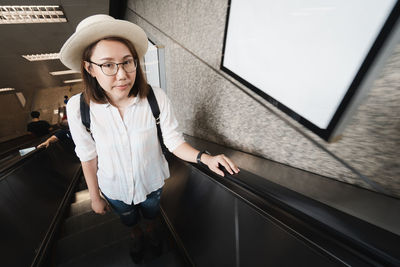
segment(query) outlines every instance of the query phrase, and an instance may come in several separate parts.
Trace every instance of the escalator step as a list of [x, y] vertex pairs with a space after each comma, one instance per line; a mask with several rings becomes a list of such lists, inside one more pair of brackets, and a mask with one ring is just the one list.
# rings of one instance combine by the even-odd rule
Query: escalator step
[[[75, 194], [75, 202], [70, 206], [69, 217], [65, 220], [60, 232], [53, 259], [55, 266], [137, 266], [132, 261], [129, 255], [129, 238], [130, 228], [121, 224], [118, 215], [112, 212], [102, 215], [95, 214], [92, 210], [89, 195], [87, 190], [83, 190]], [[175, 243], [164, 222], [162, 224], [162, 234], [163, 238], [162, 255], [158, 257], [153, 253], [147, 239], [144, 260], [145, 266], [172, 266], [176, 267], [185, 266], [184, 262], [176, 247]], [[141, 227], [144, 228], [143, 221], [140, 221]]]
[[[129, 254], [129, 236], [130, 228], [122, 225], [117, 215], [111, 212], [104, 215], [98, 215], [92, 212], [74, 216], [67, 219], [64, 224], [65, 232], [60, 235], [64, 237], [58, 240], [55, 255], [53, 259], [57, 266], [135, 266], [131, 260]], [[162, 252], [161, 256], [155, 255], [149, 243], [148, 238], [145, 238], [145, 249], [144, 260], [145, 266], [173, 266], [175, 267], [186, 266], [182, 257], [179, 253], [174, 240], [163, 220], [161, 220], [160, 229], [162, 244]], [[144, 221], [140, 220], [140, 225], [144, 230]]]
[[82, 190], [75, 193], [74, 202], [76, 203], [86, 200], [90, 199], [89, 190], [87, 189], [83, 190]]
[[60, 264], [64, 262], [69, 261], [75, 258], [80, 257], [94, 250], [97, 250], [114, 242], [120, 240], [129, 236], [130, 229], [127, 227], [121, 224], [119, 218], [116, 218], [109, 221], [96, 225], [81, 232], [74, 233], [59, 240], [57, 244], [56, 251], [56, 263]]
[[133, 266], [130, 258], [128, 253], [129, 237], [125, 237], [121, 240], [119, 240], [114, 243], [109, 244], [109, 246], [104, 246], [77, 257], [68, 260], [56, 265], [59, 267], [85, 267], [94, 266], [98, 267], [103, 266], [122, 266]]
[[145, 254], [143, 262], [144, 263], [138, 264], [133, 263], [129, 255], [129, 238], [125, 238], [107, 246], [103, 247], [89, 253], [85, 254], [78, 258], [75, 258], [70, 261], [64, 263], [56, 266], [61, 267], [115, 267], [136, 266], [159, 267], [183, 267], [185, 266], [179, 254], [174, 250], [165, 251], [161, 256], [157, 257], [150, 255], [150, 253]]
[[89, 199], [74, 203], [71, 204], [69, 213], [69, 217], [84, 214], [88, 212], [92, 211], [91, 204], [91, 200]]
[[66, 236], [71, 235], [75, 233], [84, 231], [98, 224], [106, 222], [112, 220], [118, 219], [118, 215], [112, 212], [108, 212], [104, 215], [100, 215], [93, 212], [94, 211], [90, 211], [79, 215], [72, 216], [66, 219], [62, 227], [60, 234], [60, 239]]

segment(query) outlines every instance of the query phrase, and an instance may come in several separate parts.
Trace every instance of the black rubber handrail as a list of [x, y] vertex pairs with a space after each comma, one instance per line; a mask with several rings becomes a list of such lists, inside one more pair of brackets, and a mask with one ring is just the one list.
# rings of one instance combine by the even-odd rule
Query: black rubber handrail
[[239, 174], [231, 175], [224, 170], [225, 177], [222, 177], [212, 172], [206, 167], [195, 164], [190, 164], [196, 169], [207, 174], [210, 178], [228, 188], [234, 192], [237, 192], [248, 201], [254, 204], [259, 208], [274, 216], [279, 220], [297, 224], [298, 229], [310, 231], [309, 237], [320, 241], [324, 243], [323, 245], [336, 249], [340, 248], [342, 253], [349, 253], [363, 260], [373, 264], [375, 263], [387, 266], [400, 266], [400, 237], [395, 234], [350, 215], [289, 189], [246, 171], [242, 169]]
[[[54, 134], [58, 129], [59, 128], [52, 130], [50, 133], [40, 137], [36, 137], [30, 134], [25, 135], [17, 137], [17, 138], [0, 143], [0, 160], [5, 157], [6, 157], [10, 154], [21, 149], [35, 145], [35, 146], [39, 144]], [[13, 145], [8, 146], [4, 143], [9, 143]]]
[[18, 160], [11, 160], [9, 164], [7, 164], [7, 163], [2, 166], [0, 170], [0, 180], [1, 180], [5, 177], [11, 172], [15, 171], [16, 170], [20, 167], [27, 161], [42, 150], [43, 149], [36, 149], [23, 156], [20, 156]]
[[[37, 147], [41, 143], [52, 135], [57, 130], [53, 130], [50, 134], [40, 137], [33, 139], [27, 141], [10, 148], [6, 151], [0, 152], [0, 176], [0, 180], [12, 171], [16, 170], [18, 167], [23, 165], [26, 161], [44, 148], [40, 149], [36, 149], [29, 153], [23, 156], [18, 156], [18, 159], [13, 158], [7, 159], [7, 156], [11, 156], [14, 152], [19, 155], [19, 150], [22, 149], [32, 147]], [[3, 159], [6, 162], [1, 162]]]

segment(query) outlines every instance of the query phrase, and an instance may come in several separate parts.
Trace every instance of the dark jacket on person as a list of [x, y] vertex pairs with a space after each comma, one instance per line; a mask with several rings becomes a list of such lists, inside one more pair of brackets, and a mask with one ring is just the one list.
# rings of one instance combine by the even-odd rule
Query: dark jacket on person
[[50, 124], [46, 121], [42, 120], [38, 120], [40, 121], [32, 122], [28, 123], [27, 127], [27, 131], [28, 131], [32, 133], [37, 137], [45, 135], [49, 133]]
[[72, 137], [70, 131], [67, 129], [61, 129], [57, 131], [54, 134], [60, 141], [72, 146], [75, 147], [75, 145], [72, 139]]

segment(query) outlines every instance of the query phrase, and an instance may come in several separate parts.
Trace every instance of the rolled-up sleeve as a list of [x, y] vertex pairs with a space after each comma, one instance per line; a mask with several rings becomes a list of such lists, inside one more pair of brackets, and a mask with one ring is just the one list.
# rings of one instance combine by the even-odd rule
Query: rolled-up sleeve
[[91, 136], [87, 131], [81, 120], [80, 107], [80, 93], [70, 98], [67, 104], [67, 112], [68, 122], [72, 138], [76, 146], [75, 151], [81, 162], [89, 161], [93, 159], [97, 156], [96, 147], [95, 143]]
[[163, 137], [163, 141], [170, 152], [174, 151], [178, 146], [185, 142], [182, 133], [178, 131], [178, 122], [174, 114], [170, 101], [162, 89], [158, 88], [153, 88], [159, 106], [160, 112], [160, 121], [161, 129]]

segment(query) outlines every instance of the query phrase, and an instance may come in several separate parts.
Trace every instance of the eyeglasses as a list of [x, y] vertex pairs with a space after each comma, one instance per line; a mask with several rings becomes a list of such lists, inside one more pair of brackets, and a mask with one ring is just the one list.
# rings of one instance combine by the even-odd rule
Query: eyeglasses
[[98, 64], [94, 62], [91, 61], [87, 61], [100, 67], [103, 73], [108, 76], [113, 76], [117, 74], [119, 67], [121, 64], [126, 73], [131, 73], [135, 71], [137, 67], [137, 61], [134, 59], [129, 59], [121, 63], [108, 62], [103, 64]]

